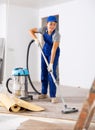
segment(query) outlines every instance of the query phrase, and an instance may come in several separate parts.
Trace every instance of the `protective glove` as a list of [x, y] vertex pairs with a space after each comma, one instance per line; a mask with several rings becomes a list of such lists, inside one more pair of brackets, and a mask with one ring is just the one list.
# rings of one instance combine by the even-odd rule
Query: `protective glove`
[[51, 62], [48, 66], [48, 72], [52, 72], [53, 70], [53, 64]]
[[40, 45], [40, 41], [37, 39], [35, 39], [35, 43], [39, 46]]

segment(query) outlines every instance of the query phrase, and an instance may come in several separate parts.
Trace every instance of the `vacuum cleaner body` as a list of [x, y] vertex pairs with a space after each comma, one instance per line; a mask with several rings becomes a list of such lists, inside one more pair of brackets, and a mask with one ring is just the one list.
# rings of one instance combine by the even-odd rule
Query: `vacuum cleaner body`
[[27, 78], [29, 74], [28, 70], [25, 68], [15, 68], [15, 70], [14, 68], [12, 72], [13, 80], [13, 94], [17, 96], [26, 97], [28, 93], [28, 88], [27, 90], [28, 85]]
[[[32, 95], [29, 95], [28, 90], [28, 79], [29, 73], [28, 69], [24, 68], [14, 68], [12, 72], [12, 78], [11, 78], [7, 81], [7, 85], [5, 86], [7, 86], [7, 90], [12, 94], [13, 94], [19, 98], [24, 99], [25, 100], [30, 98], [33, 99]], [[12, 91], [11, 91], [9, 86], [8, 85], [9, 80], [13, 80]]]

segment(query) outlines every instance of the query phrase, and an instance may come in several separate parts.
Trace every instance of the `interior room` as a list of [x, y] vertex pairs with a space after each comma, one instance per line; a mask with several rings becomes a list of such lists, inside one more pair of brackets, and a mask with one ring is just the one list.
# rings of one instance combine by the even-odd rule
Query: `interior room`
[[[49, 1], [41, 0], [0, 0], [0, 100], [0, 127], [4, 130], [27, 130], [25, 129], [40, 130], [83, 130], [83, 128], [86, 130], [95, 130], [95, 117], [94, 113], [95, 107], [95, 61], [94, 59], [95, 53], [94, 49], [95, 45], [95, 1], [93, 0], [47, 0]], [[38, 99], [38, 95], [41, 94], [41, 84], [42, 86], [41, 77], [41, 56], [43, 52], [42, 48], [44, 43], [44, 40], [40, 34], [36, 33], [37, 38], [41, 46], [37, 43], [35, 39], [29, 34], [29, 30], [35, 28], [39, 29], [42, 28], [48, 24], [47, 20], [50, 16], [54, 16], [57, 20], [57, 29], [60, 35], [60, 44], [59, 42], [60, 54], [59, 59], [56, 71], [57, 75], [56, 80], [54, 77], [54, 83], [57, 89], [57, 96], [58, 103], [51, 103], [49, 86], [48, 87], [48, 93], [47, 91], [48, 98], [44, 99]], [[15, 98], [14, 89], [14, 85], [16, 88], [19, 80], [21, 76], [21, 81], [20, 86], [24, 79], [25, 75], [25, 83], [21, 86], [25, 86], [21, 90], [28, 93], [25, 99], [21, 98], [21, 100], [25, 100], [27, 103], [32, 103], [36, 105], [32, 107], [27, 112], [27, 107], [29, 104], [26, 105], [26, 108], [24, 102], [21, 103], [24, 104], [20, 106], [22, 110], [18, 112], [13, 112], [9, 107], [13, 102], [7, 98], [7, 95]], [[22, 75], [17, 75], [15, 68], [19, 68], [24, 74]], [[82, 116], [85, 107], [86, 112], [85, 117], [82, 121], [79, 120]], [[65, 109], [70, 112], [65, 113], [63, 109]], [[27, 71], [26, 76], [22, 69]], [[27, 77], [29, 80], [29, 76], [31, 81], [26, 81]], [[48, 71], [50, 75], [53, 71]], [[48, 62], [47, 69], [50, 65]], [[16, 99], [20, 97], [16, 95]], [[38, 113], [38, 108], [40, 110]], [[52, 22], [56, 23], [55, 21]], [[16, 85], [13, 84], [17, 83]]]

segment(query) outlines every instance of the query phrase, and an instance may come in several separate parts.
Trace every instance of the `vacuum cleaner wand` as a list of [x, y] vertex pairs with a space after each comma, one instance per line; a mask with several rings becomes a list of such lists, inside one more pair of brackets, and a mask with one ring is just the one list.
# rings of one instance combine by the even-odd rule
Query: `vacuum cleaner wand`
[[[65, 103], [64, 99], [61, 97], [62, 102], [64, 105], [64, 110], [63, 108], [62, 113], [66, 114], [69, 113], [78, 112], [78, 109], [74, 108], [69, 108]], [[48, 68], [48, 62], [42, 50], [42, 46], [39, 44], [38, 46], [40, 49], [42, 55], [44, 59], [47, 66]], [[52, 70], [50, 73], [54, 83], [55, 83], [56, 87], [59, 88], [55, 78], [52, 72]], [[61, 94], [61, 96], [62, 96], [62, 95]]]

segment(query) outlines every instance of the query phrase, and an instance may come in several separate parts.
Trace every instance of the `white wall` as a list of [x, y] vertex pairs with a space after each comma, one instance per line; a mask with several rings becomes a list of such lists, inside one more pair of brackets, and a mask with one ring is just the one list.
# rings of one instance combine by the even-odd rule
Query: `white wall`
[[[8, 33], [6, 32], [6, 27], [7, 27], [6, 21], [7, 19], [6, 19], [6, 4], [2, 3], [0, 0], [0, 38], [5, 38], [5, 47], [6, 47], [6, 37], [8, 36], [6, 34]], [[4, 83], [4, 79], [5, 79], [5, 69], [6, 67], [5, 67], [5, 59], [4, 59], [4, 62], [3, 62], [4, 64], [3, 65], [4, 65], [4, 75], [3, 75], [3, 83]], [[6, 51], [5, 51], [5, 55], [6, 55]], [[3, 71], [2, 71], [3, 72]], [[2, 75], [2, 74], [1, 75]], [[1, 76], [2, 77], [2, 76]]]
[[[15, 6], [11, 5], [9, 6], [8, 19], [8, 38], [7, 57], [7, 61], [6, 59], [7, 65], [6, 70], [7, 70], [6, 74], [8, 78], [10, 76], [13, 68], [21, 66], [21, 67], [25, 67], [26, 61], [26, 52], [27, 46], [31, 38], [28, 33], [28, 30], [33, 27], [38, 27], [38, 17], [39, 15], [39, 20], [41, 23], [40, 19], [47, 16], [52, 14], [53, 15], [59, 14], [59, 30], [61, 34], [61, 41], [60, 45], [61, 51], [59, 66], [60, 66], [59, 72], [60, 70], [60, 84], [69, 86], [73, 86], [78, 87], [76, 86], [85, 87], [90, 87], [93, 79], [95, 75], [95, 67], [94, 69], [95, 63], [94, 57], [95, 53], [94, 49], [95, 47], [95, 40], [94, 36], [95, 32], [95, 1], [93, 0], [69, 0], [68, 2], [47, 8], [44, 8], [39, 11], [35, 9], [27, 8], [19, 6]], [[36, 80], [40, 81], [40, 54], [39, 50], [36, 45], [33, 45], [31, 49], [30, 60], [31, 76], [33, 81]]]
[[[7, 32], [8, 30], [8, 35], [7, 52], [7, 64], [6, 71], [7, 77], [10, 77], [11, 73], [13, 69], [13, 68], [18, 67], [26, 67], [26, 53], [28, 45], [31, 40], [31, 36], [30, 38], [28, 31], [30, 28], [38, 26], [38, 10], [30, 8], [29, 8], [18, 6], [9, 5], [8, 18], [8, 23], [7, 28], [8, 26]], [[32, 45], [31, 50], [30, 56], [31, 54], [30, 61], [30, 71], [32, 79], [32, 80], [36, 80], [38, 71], [37, 68], [38, 68], [37, 65], [37, 49], [36, 45]]]
[[93, 0], [72, 0], [70, 1], [63, 3], [65, 4], [60, 4], [56, 6], [51, 7], [42, 9], [40, 11], [40, 17], [38, 18], [42, 18], [45, 17], [49, 15], [54, 15], [59, 14], [59, 30], [61, 34], [61, 41], [60, 45], [61, 51], [59, 66], [60, 66], [59, 72], [60, 80], [60, 84], [63, 84], [69, 86], [73, 86], [77, 87], [78, 86], [87, 88], [88, 86], [88, 89], [91, 85], [95, 75], [95, 59], [94, 61], [95, 52], [94, 47], [95, 49], [95, 36], [94, 38], [95, 30], [95, 1]]
[[6, 5], [5, 4], [1, 4], [0, 2], [0, 37], [1, 37], [5, 38], [6, 36]]

